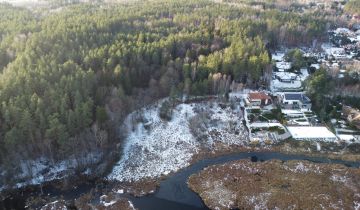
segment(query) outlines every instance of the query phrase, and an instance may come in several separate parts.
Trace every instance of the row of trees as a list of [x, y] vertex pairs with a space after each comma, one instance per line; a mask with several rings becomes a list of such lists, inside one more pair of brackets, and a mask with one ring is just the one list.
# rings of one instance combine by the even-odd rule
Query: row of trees
[[318, 70], [308, 78], [306, 82], [307, 92], [312, 100], [314, 110], [318, 113], [320, 118], [325, 121], [331, 120], [331, 117], [337, 117], [338, 113], [337, 110], [341, 109], [342, 104], [350, 106], [359, 109], [360, 107], [360, 102], [358, 93], [359, 89], [359, 82], [360, 78], [358, 72], [349, 70], [343, 77], [339, 78], [338, 74], [332, 75], [329, 73], [332, 71], [321, 68], [322, 69]]

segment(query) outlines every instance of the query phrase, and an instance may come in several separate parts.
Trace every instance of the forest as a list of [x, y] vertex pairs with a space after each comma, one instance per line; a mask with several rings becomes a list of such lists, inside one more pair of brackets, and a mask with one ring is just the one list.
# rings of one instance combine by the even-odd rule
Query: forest
[[269, 50], [284, 45], [293, 46], [311, 44], [313, 40], [324, 36], [326, 21], [319, 16], [312, 16], [272, 9], [258, 10], [251, 7], [235, 7], [206, 0], [193, 1], [189, 0], [172, 1], [168, 0], [158, 0], [123, 4], [85, 3], [63, 6], [60, 11], [53, 11], [42, 14], [0, 3], [0, 166], [12, 170], [18, 161], [43, 157], [56, 161], [75, 155], [80, 156], [88, 152], [109, 150], [120, 141], [117, 127], [129, 112], [152, 102], [157, 99], [168, 96], [224, 94], [232, 81], [241, 82], [249, 86], [257, 87], [264, 82], [263, 75], [271, 63]]

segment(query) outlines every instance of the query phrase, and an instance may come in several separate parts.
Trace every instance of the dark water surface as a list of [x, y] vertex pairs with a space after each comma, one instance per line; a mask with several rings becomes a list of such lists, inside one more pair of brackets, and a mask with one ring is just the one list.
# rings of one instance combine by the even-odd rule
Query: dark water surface
[[[199, 196], [187, 187], [187, 180], [189, 176], [200, 171], [205, 167], [216, 164], [222, 164], [231, 161], [243, 159], [249, 159], [254, 162], [259, 161], [264, 161], [274, 159], [278, 159], [283, 161], [292, 160], [306, 160], [317, 163], [332, 163], [343, 164], [349, 167], [360, 167], [360, 162], [351, 162], [339, 160], [333, 160], [325, 158], [313, 157], [309, 157], [302, 155], [290, 155], [272, 152], [252, 152], [248, 153], [239, 153], [227, 155], [215, 158], [211, 158], [199, 161], [192, 165], [179, 171], [160, 182], [160, 188], [153, 194], [137, 198], [129, 195], [123, 195], [133, 202], [135, 208], [142, 210], [199, 210], [208, 209], [204, 204]], [[90, 182], [66, 191], [61, 191], [51, 187], [43, 189], [44, 194], [47, 194], [52, 197], [62, 197], [66, 200], [72, 200], [89, 191], [97, 187], [95, 183]], [[20, 209], [24, 208], [24, 198], [28, 196], [25, 191], [25, 195], [6, 200], [0, 202], [0, 209]], [[34, 195], [39, 194], [40, 188], [30, 193]], [[111, 186], [105, 186], [104, 188], [109, 187]]]

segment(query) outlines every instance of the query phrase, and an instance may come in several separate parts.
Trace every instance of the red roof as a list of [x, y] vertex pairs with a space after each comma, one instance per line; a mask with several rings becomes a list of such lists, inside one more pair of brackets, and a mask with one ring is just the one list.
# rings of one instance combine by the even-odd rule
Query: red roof
[[249, 93], [249, 96], [248, 96], [250, 100], [266, 100], [266, 99], [270, 100], [272, 98], [266, 94], [262, 92], [252, 92], [254, 93]]

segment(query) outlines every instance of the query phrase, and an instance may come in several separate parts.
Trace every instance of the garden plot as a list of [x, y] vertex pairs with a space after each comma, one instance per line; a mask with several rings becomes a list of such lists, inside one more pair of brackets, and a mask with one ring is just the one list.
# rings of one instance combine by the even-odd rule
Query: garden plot
[[229, 108], [221, 107], [216, 103], [181, 104], [176, 106], [173, 111], [171, 121], [162, 120], [159, 116], [159, 110], [162, 104], [160, 103], [133, 113], [128, 116], [124, 124], [124, 130], [128, 133], [121, 160], [114, 166], [113, 171], [107, 176], [111, 180], [125, 181], [127, 182], [138, 181], [149, 178], [156, 178], [176, 171], [189, 165], [192, 159], [193, 155], [199, 153], [204, 146], [208, 147], [217, 142], [221, 142], [228, 145], [243, 145], [247, 135], [246, 130], [239, 119], [238, 111], [233, 111]]
[[264, 145], [270, 145], [278, 142], [279, 141], [284, 139], [284, 135], [286, 131], [285, 127], [278, 121], [283, 121], [283, 117], [280, 110], [276, 109], [269, 110], [251, 109], [246, 109], [245, 112], [248, 120], [248, 126], [251, 131], [250, 137], [251, 143], [257, 145], [257, 144]]

